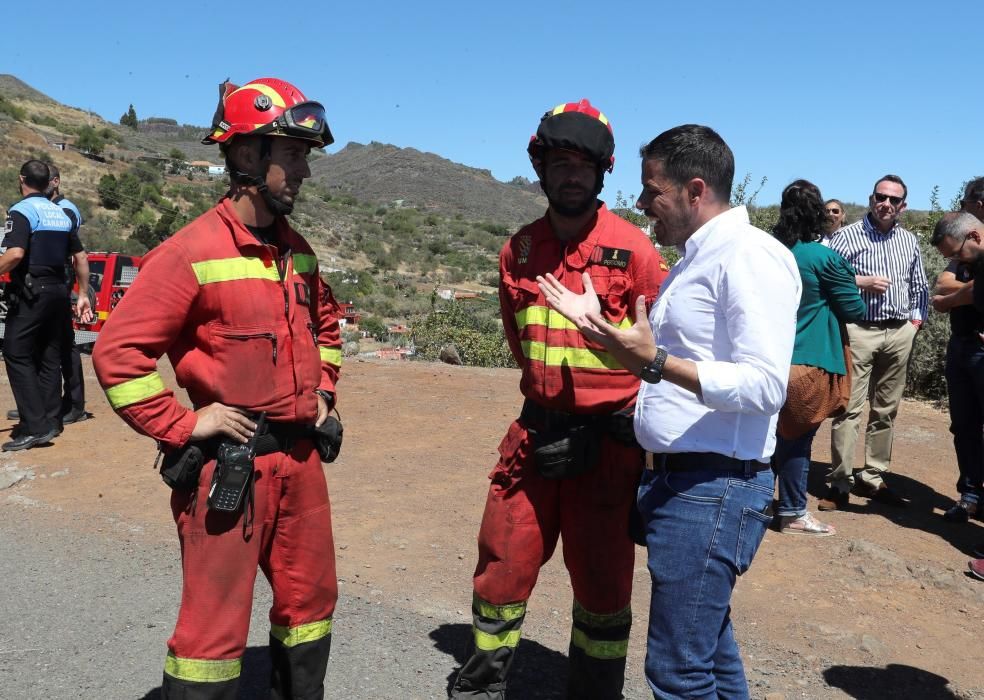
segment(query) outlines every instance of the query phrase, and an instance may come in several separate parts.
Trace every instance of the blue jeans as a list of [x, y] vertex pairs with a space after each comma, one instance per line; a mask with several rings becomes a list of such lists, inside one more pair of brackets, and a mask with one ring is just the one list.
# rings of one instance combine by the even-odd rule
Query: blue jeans
[[778, 434], [773, 464], [778, 480], [779, 499], [777, 515], [799, 517], [807, 513], [807, 490], [808, 476], [811, 460], [812, 443], [819, 426], [799, 438], [787, 441]]
[[975, 336], [970, 337], [964, 336], [952, 336], [947, 347], [945, 370], [953, 439], [959, 473], [957, 491], [967, 500], [977, 502], [982, 495], [982, 481], [984, 477], [984, 443], [981, 438], [984, 427], [984, 344]]
[[652, 590], [645, 671], [656, 700], [684, 698], [745, 700], [750, 696], [730, 617], [730, 598], [737, 577], [747, 570], [772, 519], [768, 512], [774, 493], [773, 472], [767, 468], [747, 476], [740, 470], [709, 469], [680, 472], [643, 471], [637, 501], [646, 526], [646, 535]]

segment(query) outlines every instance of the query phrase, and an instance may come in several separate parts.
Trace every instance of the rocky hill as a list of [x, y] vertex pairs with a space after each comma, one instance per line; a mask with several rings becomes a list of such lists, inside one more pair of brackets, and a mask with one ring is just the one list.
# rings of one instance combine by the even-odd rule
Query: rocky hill
[[361, 200], [384, 204], [399, 200], [405, 206], [471, 219], [517, 225], [541, 217], [547, 206], [545, 196], [495, 179], [488, 170], [473, 168], [452, 162], [435, 154], [376, 142], [365, 145], [352, 142], [338, 152], [315, 161], [312, 166], [313, 177], [322, 182], [329, 190], [347, 193]]
[[[362, 311], [393, 322], [405, 322], [415, 313], [430, 310], [435, 287], [450, 285], [472, 291], [495, 293], [497, 252], [518, 223], [542, 215], [546, 202], [520, 187], [498, 182], [486, 171], [465, 167], [431, 154], [379, 144], [367, 146], [351, 144], [336, 155], [312, 152], [312, 169], [317, 175], [304, 186], [292, 216], [293, 225], [309, 239], [340, 298], [355, 302]], [[0, 204], [18, 200], [17, 169], [32, 157], [56, 164], [62, 172], [63, 192], [79, 205], [86, 223], [82, 234], [89, 250], [114, 250], [142, 254], [212, 205], [228, 187], [225, 177], [209, 178], [204, 169], [190, 165], [196, 161], [222, 162], [217, 147], [199, 144], [205, 128], [179, 124], [163, 116], [143, 120], [134, 129], [105, 121], [97, 115], [63, 105], [9, 75], [0, 75]]]

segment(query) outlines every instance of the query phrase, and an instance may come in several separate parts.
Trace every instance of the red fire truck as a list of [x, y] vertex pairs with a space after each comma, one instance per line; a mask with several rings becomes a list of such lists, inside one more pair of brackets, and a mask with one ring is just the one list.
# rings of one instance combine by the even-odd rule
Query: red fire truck
[[[119, 253], [99, 252], [88, 252], [88, 260], [90, 273], [89, 284], [89, 294], [94, 317], [92, 322], [88, 324], [75, 323], [75, 342], [84, 352], [90, 352], [101, 328], [135, 278], [141, 257]], [[5, 332], [5, 324], [1, 321], [6, 315], [7, 305], [5, 295], [0, 304], [0, 339]], [[5, 288], [9, 280], [9, 274], [0, 276], [0, 287]], [[77, 294], [77, 284], [73, 291]]]

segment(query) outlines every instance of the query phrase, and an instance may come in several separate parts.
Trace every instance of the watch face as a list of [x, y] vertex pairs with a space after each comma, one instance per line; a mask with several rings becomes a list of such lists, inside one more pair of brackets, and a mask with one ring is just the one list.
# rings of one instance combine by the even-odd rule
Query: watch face
[[658, 383], [661, 379], [661, 373], [655, 368], [650, 365], [646, 365], [641, 372], [641, 379], [649, 383]]

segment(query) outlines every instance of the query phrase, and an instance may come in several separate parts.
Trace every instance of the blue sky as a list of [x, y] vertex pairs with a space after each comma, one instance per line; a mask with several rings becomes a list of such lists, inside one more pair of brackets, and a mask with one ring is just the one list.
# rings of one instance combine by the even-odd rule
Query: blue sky
[[218, 82], [227, 77], [240, 84], [259, 76], [283, 77], [325, 104], [337, 143], [378, 141], [430, 151], [470, 166], [489, 168], [497, 178], [534, 177], [524, 149], [543, 112], [556, 104], [586, 97], [602, 109], [613, 122], [617, 146], [615, 170], [602, 196], [612, 204], [617, 190], [633, 195], [639, 193], [638, 147], [669, 127], [693, 121], [716, 128], [735, 152], [737, 176], [769, 177], [758, 203], [776, 203], [783, 186], [799, 176], [815, 181], [826, 196], [864, 203], [876, 177], [892, 171], [907, 180], [910, 206], [928, 208], [930, 189], [938, 183], [945, 205], [967, 177], [984, 174], [981, 72], [983, 3], [843, 2], [549, 2], [288, 3], [114, 2], [48, 2], [50, 22], [42, 33], [33, 6], [21, 3], [6, 8], [0, 67], [62, 103], [91, 110], [115, 122], [132, 101], [140, 117], [165, 116], [186, 123], [207, 125], [215, 108]]

